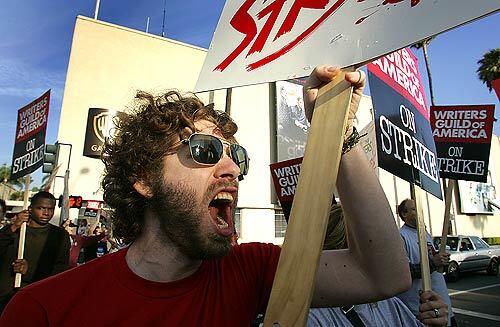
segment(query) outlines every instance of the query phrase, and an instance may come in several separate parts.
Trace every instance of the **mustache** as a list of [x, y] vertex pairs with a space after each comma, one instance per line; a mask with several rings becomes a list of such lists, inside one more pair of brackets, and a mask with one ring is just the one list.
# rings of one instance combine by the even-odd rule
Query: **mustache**
[[218, 180], [213, 184], [208, 187], [206, 192], [205, 195], [205, 200], [210, 201], [211, 201], [214, 194], [217, 189], [223, 188], [234, 187], [238, 188], [238, 182], [235, 180]]

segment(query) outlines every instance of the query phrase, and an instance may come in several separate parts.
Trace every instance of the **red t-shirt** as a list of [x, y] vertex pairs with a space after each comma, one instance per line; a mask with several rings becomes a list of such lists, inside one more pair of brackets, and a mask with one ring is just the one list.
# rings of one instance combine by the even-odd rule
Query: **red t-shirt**
[[29, 286], [20, 290], [7, 306], [0, 320], [0, 326], [189, 326], [249, 326], [259, 312], [264, 312], [268, 301], [279, 257], [280, 248], [272, 244], [248, 243], [235, 246], [227, 256], [221, 259], [204, 261], [193, 275], [178, 281], [166, 283], [148, 281], [134, 274], [128, 267], [125, 260], [126, 249], [102, 257], [83, 265]]

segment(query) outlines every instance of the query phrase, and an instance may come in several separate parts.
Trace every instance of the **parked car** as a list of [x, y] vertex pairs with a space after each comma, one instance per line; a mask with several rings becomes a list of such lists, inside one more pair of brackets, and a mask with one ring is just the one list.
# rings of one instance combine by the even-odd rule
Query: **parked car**
[[[466, 236], [461, 235], [457, 236], [447, 236], [447, 249], [450, 253], [450, 262], [448, 266], [445, 266], [444, 273], [448, 281], [453, 282], [458, 280], [461, 272], [470, 271], [477, 271], [486, 270], [489, 275], [495, 276], [499, 274], [500, 252], [500, 246], [491, 246], [479, 237], [475, 236]], [[440, 237], [434, 237], [434, 242], [437, 248], [439, 248], [440, 241]]]

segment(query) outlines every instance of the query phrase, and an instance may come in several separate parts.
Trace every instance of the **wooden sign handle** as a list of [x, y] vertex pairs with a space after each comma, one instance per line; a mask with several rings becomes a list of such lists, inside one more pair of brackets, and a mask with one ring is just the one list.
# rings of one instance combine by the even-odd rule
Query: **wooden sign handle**
[[[331, 82], [319, 90], [297, 187], [292, 207], [289, 221], [264, 321], [264, 326], [305, 326], [314, 289], [315, 276], [324, 240], [328, 218], [339, 167], [347, 117], [352, 94], [352, 86], [346, 81], [343, 72]], [[352, 68], [343, 71], [353, 71]]]
[[415, 204], [417, 216], [417, 228], [419, 245], [420, 261], [421, 267], [422, 289], [423, 291], [427, 291], [432, 290], [432, 287], [430, 275], [429, 259], [425, 225], [423, 214], [422, 201], [422, 196], [424, 191], [418, 186], [414, 186], [415, 190], [414, 192], [415, 196]]
[[[23, 259], [24, 257], [25, 238], [26, 234], [27, 223], [25, 221], [21, 226], [20, 231], [18, 249], [18, 254], [17, 259]], [[29, 174], [25, 176], [25, 184], [24, 199], [23, 208], [25, 211], [28, 207], [29, 194], [30, 182], [31, 178]], [[22, 274], [16, 272], [15, 276], [14, 287], [18, 289], [21, 285]]]
[[[451, 209], [451, 203], [453, 191], [455, 187], [456, 181], [449, 178], [448, 182], [445, 195], [445, 207], [443, 225], [442, 234], [440, 242], [439, 253], [444, 254], [446, 251], [447, 236], [449, 228]], [[440, 266], [437, 270], [442, 274], [444, 270], [444, 267]]]

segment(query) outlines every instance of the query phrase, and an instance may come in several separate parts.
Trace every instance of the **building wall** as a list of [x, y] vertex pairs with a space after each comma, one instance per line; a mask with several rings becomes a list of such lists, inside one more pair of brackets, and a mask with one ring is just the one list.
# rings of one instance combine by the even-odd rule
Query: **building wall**
[[[69, 185], [70, 193], [77, 193], [87, 199], [100, 199], [99, 184], [103, 167], [98, 160], [82, 156], [85, 136], [88, 108], [101, 108], [113, 110], [124, 110], [131, 102], [137, 90], [156, 92], [171, 88], [187, 91], [193, 89], [206, 53], [203, 49], [137, 31], [79, 16], [76, 21], [64, 93], [58, 135], [59, 142], [72, 144], [72, 155], [70, 168], [71, 176]], [[59, 162], [65, 170], [68, 156], [67, 147], [62, 148]], [[56, 194], [63, 187], [61, 179], [57, 179]]]
[[[82, 156], [88, 108], [101, 108], [124, 111], [138, 89], [155, 92], [171, 88], [188, 91], [193, 89], [206, 54], [206, 50], [164, 38], [83, 17], [77, 17], [65, 88], [60, 123], [58, 141], [73, 144], [70, 169], [69, 193], [89, 199], [102, 200], [102, 193], [99, 188], [103, 167], [101, 161]], [[269, 166], [275, 159], [273, 144], [277, 139], [272, 125], [275, 118], [275, 94], [272, 83], [252, 86], [235, 88], [230, 91], [218, 90], [197, 95], [205, 102], [214, 102], [217, 109], [229, 111], [239, 127], [236, 137], [247, 149], [251, 158], [249, 175], [241, 182], [238, 202], [240, 222], [240, 241], [259, 241], [281, 243], [284, 238], [275, 236], [275, 217], [276, 201], [273, 194]], [[452, 223], [454, 233], [478, 235], [483, 237], [500, 235], [500, 215], [478, 215], [470, 216], [457, 214], [458, 196], [454, 195], [454, 219]], [[410, 188], [408, 183], [377, 167], [376, 172], [385, 191], [397, 224], [402, 225], [396, 214], [397, 204], [410, 196]], [[441, 235], [444, 202], [431, 195], [423, 195], [424, 220], [432, 235]], [[358, 122], [361, 128], [372, 120], [373, 111], [370, 97], [364, 95], [358, 117]], [[490, 167], [500, 163], [499, 137], [493, 139]], [[68, 152], [64, 147], [60, 159], [62, 167], [66, 167]], [[62, 192], [62, 179], [57, 179], [55, 190], [56, 197]], [[70, 214], [74, 219], [78, 212], [72, 208]], [[499, 174], [496, 174], [496, 185], [500, 185]], [[229, 92], [231, 101], [227, 102]]]

